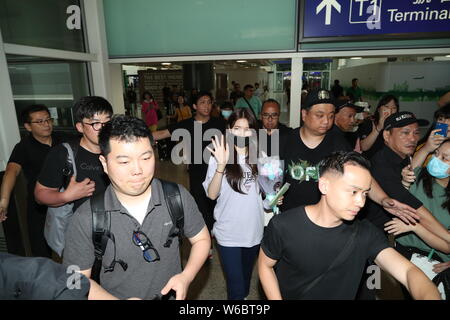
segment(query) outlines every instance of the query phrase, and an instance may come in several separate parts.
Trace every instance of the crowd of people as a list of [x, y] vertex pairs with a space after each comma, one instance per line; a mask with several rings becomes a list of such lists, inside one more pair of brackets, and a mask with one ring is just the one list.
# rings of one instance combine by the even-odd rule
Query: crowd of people
[[[72, 212], [63, 231], [64, 243], [62, 262], [65, 267], [76, 266], [90, 288], [87, 294], [90, 299], [153, 299], [165, 296], [183, 300], [195, 276], [211, 255], [214, 241], [219, 253], [226, 281], [228, 299], [243, 300], [248, 296], [253, 268], [257, 260], [259, 279], [267, 299], [375, 299], [375, 292], [366, 286], [367, 268], [375, 264], [401, 282], [406, 294], [415, 299], [442, 299], [436, 285], [443, 282], [447, 300], [450, 266], [450, 202], [449, 198], [450, 144], [447, 138], [450, 121], [450, 102], [441, 103], [429, 131], [420, 143], [419, 119], [411, 112], [401, 111], [398, 98], [389, 94], [380, 100], [372, 117], [361, 104], [362, 94], [354, 81], [352, 101], [335, 86], [332, 91], [321, 89], [309, 90], [302, 104], [300, 128], [291, 128], [279, 122], [281, 111], [279, 102], [267, 97], [259, 85], [245, 85], [243, 93], [236, 82], [228, 100], [218, 107], [209, 92], [193, 92], [189, 98], [177, 94], [172, 112], [167, 112], [168, 127], [158, 130], [159, 106], [149, 91], [142, 94], [142, 119], [123, 115], [113, 115], [111, 103], [100, 97], [83, 97], [74, 104], [75, 126], [81, 137], [65, 148], [53, 131], [52, 118], [46, 106], [32, 106], [23, 113], [24, 128], [30, 133], [18, 143], [11, 154], [1, 186], [0, 222], [7, 220], [7, 210], [18, 174], [23, 170], [28, 182], [28, 222], [33, 256], [52, 258], [52, 250], [46, 242], [51, 235], [45, 234], [47, 207], [61, 207], [73, 203]], [[154, 177], [158, 141], [180, 138], [180, 132], [185, 132], [183, 156], [189, 166], [189, 190], [178, 184], [169, 194], [167, 182]], [[270, 212], [263, 204], [265, 196], [258, 182], [259, 172], [257, 162], [262, 156], [285, 161], [284, 181], [290, 184], [289, 190], [277, 200], [281, 210], [264, 227], [264, 216]], [[434, 261], [433, 270], [437, 276], [431, 280], [413, 261], [415, 254], [425, 255]], [[178, 238], [187, 238], [191, 245], [188, 262], [181, 268]], [[389, 245], [388, 234], [396, 236], [394, 246]], [[103, 220], [104, 228], [97, 229], [98, 219]], [[437, 124], [445, 124], [445, 130], [435, 129]], [[176, 212], [182, 212], [181, 220], [174, 218]], [[164, 100], [165, 110], [172, 102]], [[71, 150], [74, 161], [68, 165]]]

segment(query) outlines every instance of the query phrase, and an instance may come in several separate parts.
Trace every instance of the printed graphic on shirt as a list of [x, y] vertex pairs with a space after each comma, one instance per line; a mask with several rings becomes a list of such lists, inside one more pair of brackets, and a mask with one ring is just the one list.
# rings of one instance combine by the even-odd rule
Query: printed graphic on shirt
[[244, 172], [243, 175], [243, 180], [242, 184], [245, 189], [245, 190], [247, 193], [249, 192], [252, 185], [255, 181], [255, 179], [254, 175], [250, 172]]
[[298, 180], [300, 184], [301, 182], [306, 181], [310, 181], [310, 178], [311, 179], [317, 182], [319, 178], [319, 168], [316, 164], [316, 166], [309, 164], [309, 162], [305, 160], [301, 160], [296, 163], [295, 164], [292, 160], [290, 165], [288, 165], [288, 173], [292, 179], [297, 180]]

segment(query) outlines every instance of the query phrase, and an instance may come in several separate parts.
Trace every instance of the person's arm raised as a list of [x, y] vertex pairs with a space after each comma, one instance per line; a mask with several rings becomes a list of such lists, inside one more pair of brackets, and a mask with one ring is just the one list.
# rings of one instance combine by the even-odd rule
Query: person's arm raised
[[383, 124], [384, 122], [377, 125], [373, 122], [372, 123], [372, 130], [369, 135], [366, 136], [366, 138], [360, 139], [360, 145], [362, 150], [365, 151], [369, 150], [374, 144], [379, 135], [383, 128]]
[[416, 152], [415, 153], [412, 159], [411, 164], [412, 169], [414, 169], [420, 166], [422, 166], [429, 154], [435, 151], [442, 143], [446, 138], [441, 135], [435, 135], [436, 132], [440, 131], [440, 129], [436, 129], [436, 130], [431, 131], [430, 136], [429, 136], [425, 145]]
[[209, 185], [207, 194], [208, 198], [213, 199], [211, 200], [216, 200], [220, 192], [222, 180], [223, 176], [225, 172], [226, 165], [229, 159], [229, 148], [224, 140], [224, 136], [222, 134], [220, 141], [216, 135], [212, 140], [214, 150], [208, 147], [207, 148], [214, 156], [217, 162], [217, 166], [216, 171]]

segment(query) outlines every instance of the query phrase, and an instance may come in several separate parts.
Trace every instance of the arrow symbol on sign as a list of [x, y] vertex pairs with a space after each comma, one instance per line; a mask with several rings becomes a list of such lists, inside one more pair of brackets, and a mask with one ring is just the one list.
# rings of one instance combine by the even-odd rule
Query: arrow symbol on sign
[[341, 5], [335, 0], [324, 0], [317, 6], [316, 10], [316, 14], [318, 14], [325, 8], [326, 8], [325, 19], [325, 25], [330, 25], [331, 23], [331, 14], [333, 6], [340, 14], [341, 12]]

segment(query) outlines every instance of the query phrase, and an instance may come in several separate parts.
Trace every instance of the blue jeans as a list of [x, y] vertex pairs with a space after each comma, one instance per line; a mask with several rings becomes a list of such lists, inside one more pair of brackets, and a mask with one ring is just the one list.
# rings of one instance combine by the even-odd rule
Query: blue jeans
[[226, 247], [216, 244], [221, 258], [222, 264], [226, 279], [228, 300], [242, 300], [248, 296], [249, 292], [251, 277], [255, 261], [259, 251], [259, 245], [250, 248], [238, 247]]

